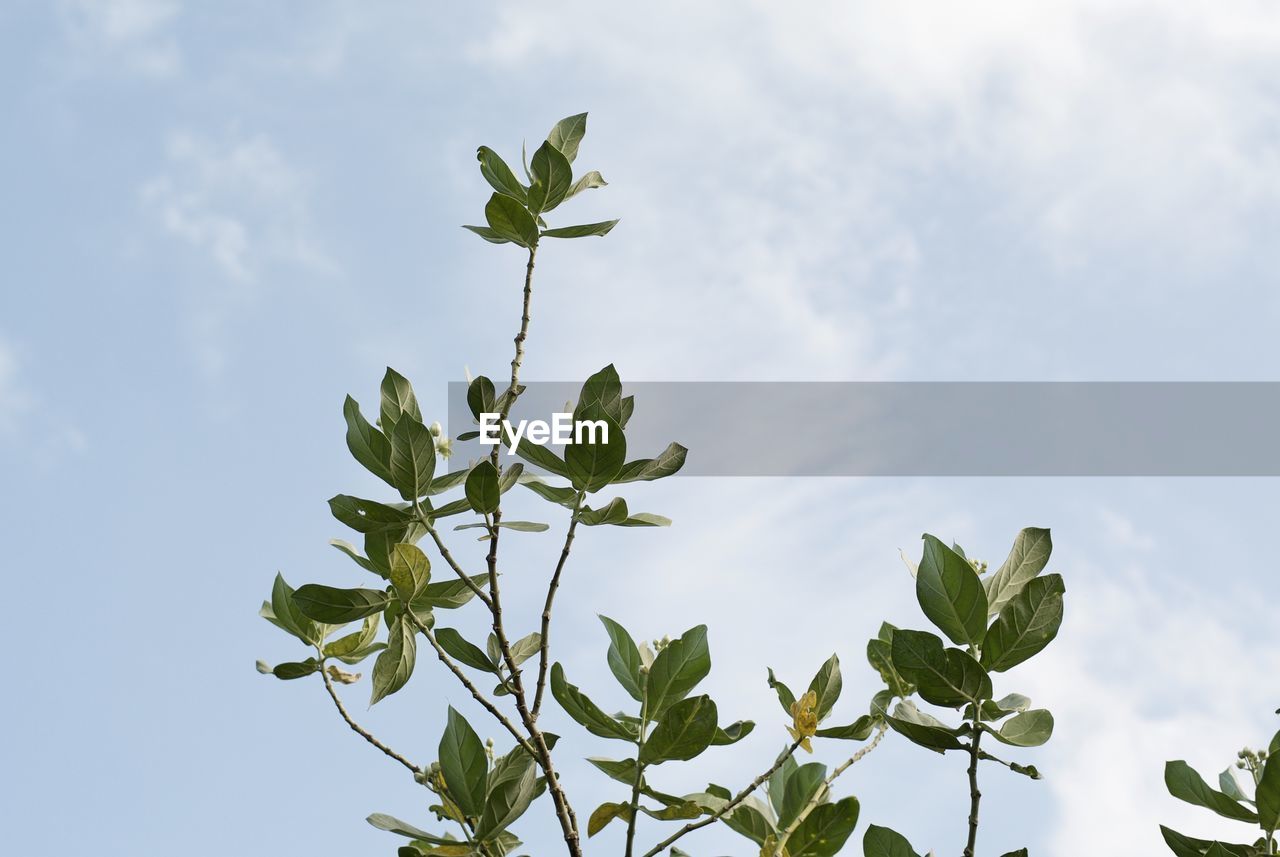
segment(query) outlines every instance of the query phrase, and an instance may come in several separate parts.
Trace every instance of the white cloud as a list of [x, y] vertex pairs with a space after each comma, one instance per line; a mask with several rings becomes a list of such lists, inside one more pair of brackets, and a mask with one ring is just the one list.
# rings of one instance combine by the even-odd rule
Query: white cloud
[[334, 265], [310, 235], [306, 180], [302, 173], [289, 163], [269, 139], [261, 135], [222, 142], [180, 131], [168, 138], [165, 171], [144, 183], [139, 194], [145, 207], [152, 212], [167, 232], [207, 254], [228, 279], [242, 283], [253, 283], [262, 267], [273, 262], [296, 264], [318, 272], [333, 273]]
[[69, 454], [78, 455], [88, 451], [89, 439], [85, 432], [69, 421], [67, 415], [58, 412], [40, 397], [24, 371], [19, 349], [4, 337], [0, 337], [0, 439], [14, 443], [13, 448], [22, 450], [22, 458], [43, 467], [53, 467]]
[[182, 64], [181, 50], [171, 28], [180, 13], [180, 4], [175, 0], [64, 0], [60, 5], [61, 17], [79, 61], [112, 66], [123, 64], [134, 72], [153, 77], [169, 77], [180, 71]]
[[20, 385], [18, 361], [13, 347], [0, 338], [0, 431], [11, 432], [16, 428], [20, 417], [31, 407], [30, 395]]
[[[1264, 2], [1243, 3], [1069, 0], [1027, 4], [989, 1], [974, 3], [829, 3], [796, 8], [777, 4], [650, 4], [641, 15], [625, 7], [589, 7], [591, 38], [564, 39], [560, 17], [517, 6], [504, 7], [493, 29], [471, 52], [478, 61], [528, 67], [558, 58], [578, 75], [607, 80], [633, 110], [678, 119], [680, 159], [719, 177], [718, 163], [732, 161], [738, 179], [716, 184], [719, 205], [703, 214], [725, 217], [738, 252], [725, 259], [725, 275], [751, 270], [757, 253], [774, 264], [787, 245], [795, 261], [816, 247], [831, 252], [833, 235], [847, 235], [848, 259], [859, 265], [868, 247], [911, 246], [920, 240], [923, 212], [904, 213], [901, 204], [932, 208], [937, 186], [952, 178], [976, 179], [989, 197], [982, 213], [1034, 224], [1046, 251], [1063, 264], [1119, 247], [1143, 247], [1159, 236], [1161, 251], [1193, 260], [1215, 257], [1247, 237], [1258, 212], [1280, 200], [1276, 134], [1280, 111], [1270, 85], [1280, 67], [1280, 8]], [[780, 178], [794, 210], [812, 210], [803, 226], [817, 229], [806, 241], [774, 230], [768, 181]], [[814, 303], [817, 331], [832, 320]], [[645, 140], [661, 154], [672, 140]], [[702, 210], [695, 183], [686, 197]]]
[[1138, 564], [1121, 569], [1076, 568], [1070, 576], [1067, 632], [1025, 674], [1010, 674], [1029, 696], [1055, 712], [1059, 730], [1043, 755], [1059, 818], [1049, 840], [1054, 855], [1159, 853], [1158, 822], [1190, 835], [1252, 841], [1258, 832], [1175, 800], [1163, 788], [1162, 773], [1165, 761], [1184, 758], [1215, 784], [1218, 772], [1232, 764], [1240, 746], [1265, 744], [1277, 726], [1270, 714], [1277, 705], [1271, 678], [1280, 672], [1280, 650], [1252, 644], [1233, 598]]
[[221, 371], [228, 358], [225, 327], [230, 316], [259, 300], [264, 272], [296, 269], [330, 278], [339, 275], [338, 264], [324, 251], [312, 234], [308, 178], [265, 136], [230, 135], [222, 141], [185, 131], [169, 135], [163, 170], [142, 184], [138, 195], [144, 209], [165, 232], [210, 262], [222, 281], [223, 289], [202, 288], [193, 298], [194, 310], [188, 320], [189, 340], [203, 369], [212, 376]]

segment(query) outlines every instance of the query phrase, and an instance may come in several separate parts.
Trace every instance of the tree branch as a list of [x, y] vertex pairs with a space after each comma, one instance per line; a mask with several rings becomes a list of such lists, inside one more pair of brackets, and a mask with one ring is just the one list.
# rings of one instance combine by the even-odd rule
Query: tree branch
[[415, 510], [419, 520], [432, 538], [441, 556], [459, 578], [492, 612], [493, 604], [490, 598], [471, 578], [454, 558], [442, 539], [430, 518], [423, 513], [419, 506], [415, 502]]
[[773, 857], [783, 856], [786, 843], [803, 822], [819, 804], [834, 781], [850, 767], [855, 764], [875, 749], [882, 739], [887, 729], [885, 724], [881, 723], [874, 738], [847, 760], [833, 770], [803, 809], [796, 816], [783, 832], [774, 849]]
[[578, 518], [584, 497], [584, 492], [578, 492], [564, 544], [559, 560], [549, 584], [542, 615], [539, 654], [539, 664], [537, 684], [531, 714], [535, 719], [539, 716], [546, 686], [549, 664], [549, 637], [553, 603], [558, 590], [560, 580], [574, 540]]
[[795, 741], [780, 755], [771, 767], [752, 781], [716, 812], [696, 822], [692, 822], [685, 825], [669, 837], [656, 845], [642, 856], [644, 857], [655, 857], [685, 835], [713, 823], [731, 812], [776, 772], [794, 753], [800, 745], [802, 741]]
[[449, 656], [440, 645], [431, 630], [422, 623], [409, 609], [403, 615], [427, 638], [439, 658], [480, 704], [510, 732], [520, 746], [534, 756], [533, 749], [528, 740], [502, 712], [486, 697]]
[[[570, 857], [581, 857], [580, 840], [576, 817], [559, 781], [544, 735], [537, 727], [537, 718], [530, 712], [519, 666], [513, 658], [505, 629], [497, 562], [500, 533], [501, 509], [493, 512], [489, 551], [486, 559], [489, 579], [488, 602], [493, 621], [491, 626], [503, 660], [507, 667], [512, 694], [521, 720], [528, 731], [533, 753], [544, 773]], [[519, 377], [524, 358], [524, 345], [529, 330], [533, 275], [537, 247], [536, 243], [529, 250], [524, 282], [521, 325], [514, 339], [515, 353], [511, 362], [511, 376], [508, 389], [501, 398], [500, 422], [506, 418], [519, 394]], [[490, 457], [495, 467], [499, 467], [499, 447], [495, 446]]]
[[398, 762], [416, 775], [421, 773], [421, 769], [385, 744], [380, 741], [368, 731], [362, 727], [352, 718], [338, 695], [328, 674], [322, 654], [320, 672], [326, 689], [340, 715], [350, 728], [373, 746], [380, 750], [389, 757]]
[[[982, 731], [980, 727], [974, 730], [973, 738], [969, 746], [970, 762], [968, 770], [971, 804], [968, 822], [969, 828], [967, 843], [964, 852], [964, 857], [974, 857], [979, 820], [979, 807], [982, 794], [978, 788], [977, 775], [978, 764], [981, 753], [979, 748]], [[975, 722], [977, 717], [975, 713]]]

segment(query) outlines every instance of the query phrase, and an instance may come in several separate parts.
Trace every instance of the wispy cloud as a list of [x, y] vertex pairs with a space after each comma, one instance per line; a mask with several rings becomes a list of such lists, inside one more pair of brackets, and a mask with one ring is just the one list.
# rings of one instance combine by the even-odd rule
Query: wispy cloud
[[[1228, 598], [1139, 563], [1122, 569], [1080, 568], [1069, 577], [1068, 632], [1039, 658], [1035, 667], [1015, 677], [1026, 694], [1055, 712], [1059, 728], [1044, 757], [1059, 819], [1048, 836], [1053, 855], [1158, 853], [1162, 848], [1157, 825], [1161, 822], [1193, 836], [1251, 838], [1247, 829], [1175, 800], [1164, 792], [1161, 776], [1165, 761], [1184, 758], [1214, 782], [1219, 771], [1231, 765], [1240, 746], [1264, 744], [1274, 730], [1275, 688], [1268, 679], [1280, 670], [1280, 650], [1253, 645], [1237, 620], [1238, 606]], [[1105, 848], [1098, 849], [1098, 831], [1105, 831]]]
[[[569, 78], [608, 79], [610, 100], [636, 116], [659, 104], [664, 116], [679, 116], [682, 140], [653, 134], [642, 141], [650, 160], [679, 151], [665, 195], [683, 187], [690, 211], [712, 219], [736, 239], [735, 254], [713, 247], [726, 277], [758, 271], [808, 303], [818, 341], [833, 320], [803, 263], [842, 247], [853, 268], [889, 254], [909, 260], [948, 181], [976, 182], [986, 197], [982, 210], [1032, 225], [1045, 254], [1067, 266], [1119, 248], [1152, 246], [1187, 261], [1213, 259], [1251, 239], [1259, 212], [1280, 202], [1279, 109], [1270, 84], [1280, 69], [1280, 12], [1273, 4], [1190, 2], [1060, 0], [1028, 6], [985, 0], [976, 4], [828, 3], [797, 10], [764, 2], [731, 5], [659, 3], [640, 16], [625, 7], [590, 8], [591, 38], [564, 39], [560, 19], [517, 6], [504, 6], [493, 29], [471, 49], [477, 62], [516, 68], [563, 61]], [[697, 191], [713, 185], [718, 203], [704, 206]], [[891, 270], [872, 268], [872, 281], [882, 283]], [[784, 219], [771, 214], [781, 201], [788, 202]], [[852, 274], [832, 286], [859, 283]]]
[[89, 445], [88, 436], [64, 414], [58, 413], [43, 401], [24, 370], [18, 347], [0, 335], [0, 450], [22, 449], [22, 458], [42, 466], [54, 465], [68, 454], [86, 453]]
[[164, 232], [209, 262], [222, 288], [201, 289], [193, 316], [188, 319], [191, 342], [206, 373], [218, 374], [228, 358], [223, 328], [235, 312], [259, 300], [264, 271], [299, 270], [327, 277], [337, 276], [340, 269], [312, 234], [307, 175], [289, 161], [266, 135], [232, 135], [222, 140], [188, 132], [174, 132], [168, 139], [163, 170], [143, 183], [138, 191], [142, 206]]
[[19, 419], [31, 406], [30, 395], [22, 388], [19, 378], [17, 357], [14, 348], [3, 339], [0, 339], [0, 432], [11, 433], [16, 429]]
[[78, 63], [94, 63], [99, 69], [103, 66], [122, 67], [136, 73], [158, 78], [171, 77], [182, 69], [182, 53], [172, 28], [182, 8], [177, 0], [62, 0], [59, 6], [64, 27], [76, 51]]
[[336, 267], [310, 235], [306, 179], [264, 135], [218, 141], [189, 132], [172, 133], [167, 144], [164, 170], [141, 185], [140, 198], [165, 231], [208, 256], [228, 279], [242, 283], [254, 282], [263, 266], [277, 261], [297, 265], [319, 272], [333, 273]]

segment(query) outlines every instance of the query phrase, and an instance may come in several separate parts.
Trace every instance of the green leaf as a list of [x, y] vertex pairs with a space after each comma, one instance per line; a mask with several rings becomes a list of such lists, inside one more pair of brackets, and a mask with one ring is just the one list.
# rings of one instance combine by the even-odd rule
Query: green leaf
[[1044, 569], [1048, 562], [1053, 547], [1049, 529], [1025, 528], [1018, 535], [1008, 557], [995, 574], [987, 577], [983, 582], [988, 599], [989, 615], [994, 616], [999, 614], [1007, 603], [1011, 600], [1033, 579]]
[[388, 644], [386, 649], [379, 654], [372, 673], [372, 693], [370, 706], [397, 691], [407, 683], [414, 669], [416, 654], [416, 639], [413, 627], [402, 618], [398, 617], [388, 625]]
[[545, 237], [568, 239], [572, 238], [597, 236], [602, 237], [608, 234], [618, 223], [618, 219], [612, 220], [543, 230], [540, 236]]
[[906, 838], [889, 828], [871, 825], [864, 834], [863, 845], [863, 851], [864, 857], [919, 857]]
[[513, 659], [518, 666], [539, 652], [542, 638], [540, 632], [533, 632], [511, 644], [510, 645], [510, 652]]
[[502, 235], [492, 228], [472, 225], [463, 225], [463, 228], [468, 230], [479, 236], [490, 243], [497, 244], [501, 244], [512, 243], [506, 238], [502, 237]]
[[988, 721], [997, 721], [1011, 714], [1028, 710], [1032, 700], [1021, 694], [1012, 693], [995, 701], [988, 700], [982, 703], [981, 710], [982, 719]]
[[821, 804], [814, 809], [797, 828], [788, 841], [786, 846], [789, 857], [832, 857], [839, 852], [854, 831], [859, 815], [859, 803], [856, 797], [850, 796], [833, 803]]
[[708, 748], [716, 734], [718, 717], [716, 705], [708, 696], [703, 695], [685, 699], [669, 707], [658, 720], [655, 728], [642, 747], [639, 758], [641, 764], [656, 765], [669, 760], [689, 760], [700, 754]]
[[819, 721], [825, 719], [840, 695], [842, 687], [842, 680], [838, 656], [833, 654], [823, 665], [811, 681], [808, 690], [814, 691], [817, 699], [816, 711]]
[[594, 509], [585, 506], [579, 511], [578, 519], [583, 525], [594, 526], [610, 524], [617, 525], [626, 521], [629, 514], [626, 502], [623, 498], [613, 498], [604, 506]]
[[749, 798], [722, 819], [729, 828], [750, 839], [758, 845], [762, 845], [769, 836], [777, 832], [763, 804], [753, 798]]
[[642, 813], [657, 820], [678, 820], [698, 818], [704, 812], [699, 804], [689, 799], [678, 803], [671, 804], [660, 810], [655, 810], [642, 805], [638, 807]]
[[497, 236], [527, 248], [534, 246], [538, 239], [538, 229], [533, 217], [522, 204], [507, 196], [495, 192], [485, 206], [485, 214], [488, 225]]
[[825, 788], [826, 766], [820, 763], [814, 762], [799, 766], [786, 777], [782, 792], [782, 799], [778, 809], [777, 827], [784, 831], [821, 789]]
[[343, 414], [347, 425], [346, 442], [349, 450], [354, 458], [371, 473], [392, 485], [390, 470], [390, 442], [384, 434], [367, 422], [361, 412], [358, 404], [349, 394], [344, 401]]
[[464, 484], [466, 479], [469, 474], [469, 470], [459, 470], [452, 472], [448, 472], [440, 476], [435, 477], [430, 484], [428, 495], [434, 496], [449, 490], [460, 485]]
[[[452, 579], [428, 585], [418, 597], [414, 599], [411, 606], [416, 610], [443, 609], [456, 609], [468, 603], [474, 596], [474, 590], [459, 579]], [[480, 588], [486, 587], [488, 580], [487, 573], [470, 577], [471, 582]]]
[[787, 685], [776, 678], [772, 668], [768, 668], [768, 685], [775, 690], [780, 704], [784, 712], [791, 717], [791, 708], [794, 704], [796, 699], [794, 694]]
[[339, 539], [330, 539], [330, 545], [336, 548], [353, 560], [362, 568], [375, 574], [383, 575], [384, 573], [373, 563], [368, 559], [360, 554], [356, 547], [349, 542]]
[[1063, 599], [1065, 585], [1060, 575], [1053, 574], [1032, 579], [1006, 604], [986, 635], [982, 655], [982, 664], [992, 671], [1003, 672], [1025, 661], [1043, 649], [1056, 637], [1063, 618]]
[[1054, 725], [1054, 719], [1049, 711], [1042, 709], [1033, 709], [1019, 713], [1007, 721], [997, 730], [990, 730], [996, 739], [1008, 745], [1022, 747], [1033, 747], [1043, 745], [1051, 737]]
[[986, 630], [987, 610], [987, 599], [980, 579], [969, 562], [930, 534], [924, 534], [924, 552], [916, 577], [917, 598], [925, 615], [957, 645], [981, 644]]
[[847, 726], [818, 729], [815, 736], [825, 738], [863, 741], [869, 737], [877, 720], [869, 714], [860, 716], [857, 720]]
[[650, 459], [640, 459], [626, 463], [614, 480], [614, 484], [619, 484], [640, 481], [651, 481], [672, 475], [680, 470], [684, 463], [687, 455], [687, 449], [677, 443], [671, 443], [658, 457]]
[[367, 817], [368, 823], [377, 829], [434, 844], [450, 844], [456, 841], [431, 834], [392, 816], [380, 813], [376, 813]]
[[390, 580], [397, 594], [403, 603], [411, 603], [425, 593], [430, 581], [430, 562], [422, 551], [413, 544], [398, 544], [392, 547]]
[[268, 671], [280, 680], [296, 680], [313, 674], [320, 670], [320, 663], [314, 658], [309, 658], [302, 662], [291, 662], [281, 663]]
[[496, 760], [493, 771], [489, 774], [484, 813], [476, 830], [476, 837], [482, 840], [488, 839], [505, 829], [522, 815], [539, 792], [536, 763], [533, 757], [518, 746], [510, 753]]
[[482, 514], [490, 514], [497, 510], [500, 502], [499, 475], [497, 469], [489, 459], [483, 459], [473, 467], [467, 477], [465, 485], [466, 497], [473, 511]]
[[470, 511], [470, 505], [465, 497], [436, 508], [427, 510], [427, 515], [429, 519], [433, 521], [465, 512]]
[[567, 682], [561, 664], [555, 663], [551, 671], [551, 688], [553, 696], [569, 716], [593, 734], [602, 737], [634, 742], [637, 734], [617, 720], [606, 714], [575, 686]]
[[375, 502], [347, 495], [336, 495], [328, 501], [331, 512], [336, 519], [352, 529], [362, 533], [369, 533], [392, 529], [402, 529], [412, 520], [412, 516], [406, 511]]
[[520, 532], [544, 532], [549, 529], [549, 525], [541, 522], [517, 521], [501, 521], [495, 526]]
[[482, 671], [497, 674], [498, 670], [497, 664], [481, 649], [465, 639], [457, 630], [445, 627], [440, 627], [435, 630], [436, 640], [443, 649], [456, 660], [473, 668]]
[[420, 522], [414, 520], [395, 526], [391, 526], [366, 533], [363, 540], [365, 553], [377, 574], [389, 580], [392, 554], [395, 544], [416, 544], [427, 531]]
[[570, 199], [582, 192], [589, 189], [594, 189], [604, 187], [608, 185], [599, 171], [591, 170], [586, 173], [580, 178], [574, 182], [565, 196], [565, 200]]
[[[527, 438], [521, 438], [514, 448], [515, 453], [530, 463], [557, 476], [569, 478], [569, 470], [566, 462], [547, 447], [531, 443]], [[502, 436], [503, 443], [510, 448], [510, 438], [503, 431]]]
[[1207, 785], [1201, 776], [1182, 760], [1168, 761], [1165, 768], [1165, 784], [1171, 795], [1186, 802], [1209, 809], [1221, 816], [1242, 821], [1255, 822], [1259, 820], [1257, 813], [1244, 807]]
[[573, 508], [575, 504], [578, 493], [575, 489], [568, 487], [554, 486], [547, 483], [535, 474], [530, 473], [524, 475], [520, 480], [520, 484], [547, 500], [567, 508]]
[[1251, 802], [1248, 796], [1244, 793], [1235, 777], [1233, 768], [1227, 768], [1219, 774], [1219, 789], [1230, 798], [1238, 802]]
[[587, 761], [611, 778], [628, 786], [632, 786], [635, 780], [636, 766], [636, 760], [632, 759], [620, 760], [611, 760], [599, 757], [589, 757]]
[[474, 418], [478, 421], [482, 413], [497, 413], [496, 401], [497, 395], [493, 382], [487, 376], [480, 376], [469, 382], [467, 394], [467, 400], [469, 408]]
[[663, 527], [670, 526], [672, 522], [671, 519], [656, 514], [643, 512], [630, 515], [623, 521], [616, 524], [617, 526], [628, 527]]
[[533, 182], [528, 191], [528, 209], [535, 214], [552, 211], [566, 198], [572, 183], [572, 169], [569, 161], [562, 152], [549, 142], [544, 142], [535, 153], [531, 162]]
[[1261, 779], [1257, 786], [1256, 795], [1257, 812], [1263, 830], [1272, 831], [1280, 827], [1280, 762], [1275, 755], [1269, 755], [1265, 764]]
[[323, 635], [316, 623], [303, 614], [294, 603], [293, 598], [295, 591], [287, 583], [281, 575], [277, 574], [273, 586], [270, 604], [265, 604], [260, 614], [279, 627], [305, 643], [316, 646], [321, 642]]
[[646, 691], [648, 696], [647, 716], [649, 720], [656, 720], [672, 705], [685, 698], [709, 672], [711, 663], [706, 636], [706, 625], [699, 625], [687, 631], [680, 638], [669, 643], [656, 657], [649, 672]]
[[587, 112], [570, 116], [560, 120], [553, 128], [546, 139], [548, 143], [562, 153], [568, 162], [575, 161], [580, 143], [586, 134]]
[[956, 708], [968, 703], [978, 703], [992, 696], [992, 683], [986, 672], [972, 656], [958, 649], [944, 649], [941, 639], [931, 633], [898, 629], [894, 634], [891, 649], [894, 668], [916, 687], [921, 697], [932, 704]]
[[877, 638], [868, 641], [867, 650], [867, 659], [869, 663], [879, 674], [893, 696], [903, 698], [911, 695], [914, 691], [914, 686], [896, 670], [892, 661], [892, 648], [891, 644], [893, 629], [888, 631], [888, 640]]
[[487, 146], [480, 146], [477, 151], [477, 159], [480, 164], [481, 174], [493, 189], [499, 193], [508, 196], [522, 204], [527, 203], [527, 191], [501, 157]]
[[608, 617], [600, 615], [600, 619], [603, 624], [610, 639], [607, 661], [611, 671], [617, 680], [633, 699], [643, 702], [644, 696], [643, 688], [644, 682], [641, 672], [641, 663], [638, 648], [628, 631], [621, 625]]
[[369, 649], [374, 645], [382, 614], [376, 613], [364, 619], [361, 630], [327, 643], [323, 649], [324, 656], [337, 658], [350, 665], [358, 662], [368, 655], [374, 653]]
[[1217, 846], [1219, 850], [1214, 853], [1221, 857], [1225, 854], [1229, 857], [1258, 857], [1258, 853], [1251, 846], [1239, 845], [1232, 845], [1189, 837], [1161, 825], [1160, 829], [1163, 837], [1172, 852], [1179, 857], [1204, 857], [1210, 848]]
[[446, 727], [439, 744], [439, 758], [440, 768], [450, 796], [466, 817], [479, 818], [484, 811], [488, 769], [488, 762], [484, 744], [463, 716], [450, 706], [448, 710]]
[[381, 401], [380, 408], [380, 421], [382, 430], [390, 437], [393, 427], [405, 413], [421, 423], [422, 415], [410, 382], [402, 375], [387, 366], [380, 388]]
[[386, 592], [364, 589], [343, 589], [316, 584], [307, 584], [297, 589], [293, 595], [293, 602], [302, 614], [317, 622], [340, 625], [359, 620], [380, 612], [389, 604], [390, 597]]
[[429, 429], [417, 419], [405, 414], [395, 425], [391, 433], [391, 451], [390, 466], [392, 483], [405, 501], [414, 501], [428, 494], [434, 473], [436, 460], [435, 440]]
[[597, 807], [590, 816], [587, 829], [588, 837], [592, 837], [602, 830], [615, 818], [620, 818], [625, 821], [629, 821], [631, 812], [630, 804], [607, 802]]
[[892, 714], [884, 717], [890, 727], [917, 745], [942, 753], [948, 750], [964, 749], [957, 737], [959, 730], [951, 727], [918, 709], [911, 700], [903, 700], [894, 707]]
[[786, 788], [787, 781], [800, 767], [793, 756], [788, 756], [783, 759], [783, 763], [770, 777], [767, 782], [767, 794], [769, 802], [773, 809], [775, 815], [781, 811]]
[[617, 421], [608, 414], [601, 403], [592, 403], [575, 411], [575, 423], [589, 422], [596, 425], [593, 434], [583, 433], [581, 442], [575, 441], [565, 447], [565, 473], [575, 488], [593, 493], [610, 484], [624, 466], [626, 451], [626, 442], [623, 431]]
[[737, 721], [727, 726], [717, 729], [711, 742], [712, 746], [726, 746], [736, 743], [749, 735], [754, 729], [756, 724], [751, 720]]

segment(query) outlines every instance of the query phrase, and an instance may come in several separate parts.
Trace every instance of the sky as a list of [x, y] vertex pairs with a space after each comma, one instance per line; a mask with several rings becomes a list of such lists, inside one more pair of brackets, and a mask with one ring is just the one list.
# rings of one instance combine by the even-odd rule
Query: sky
[[[514, 160], [565, 114], [591, 112], [579, 164], [611, 182], [574, 205], [583, 221], [622, 218], [608, 238], [559, 243], [541, 253], [526, 378], [572, 381], [614, 361], [624, 380], [1273, 380], [1279, 352], [1275, 233], [1280, 212], [1280, 12], [1269, 2], [817, 3], [480, 4], [192, 3], [175, 0], [13, 0], [0, 6], [1, 158], [0, 516], [15, 654], [0, 715], [0, 764], [11, 780], [0, 814], [12, 852], [41, 857], [84, 846], [102, 854], [393, 854], [398, 841], [361, 821], [373, 811], [428, 823], [422, 791], [342, 725], [316, 682], [277, 682], [252, 667], [304, 654], [255, 614], [274, 577], [357, 586], [359, 571], [326, 543], [344, 534], [323, 504], [334, 493], [378, 495], [377, 483], [345, 454], [340, 404], [347, 392], [369, 405], [387, 364], [412, 378], [429, 418], [444, 419], [447, 381], [504, 370], [518, 314], [522, 256], [457, 228], [480, 220], [488, 193], [473, 158], [481, 143]], [[861, 652], [881, 621], [922, 625], [899, 553], [930, 531], [998, 564], [1021, 526], [1050, 526], [1068, 591], [1064, 631], [1045, 654], [997, 682], [1055, 711], [1056, 737], [1025, 756], [1047, 775], [1042, 783], [985, 771], [982, 848], [1045, 855], [1160, 853], [1159, 822], [1202, 836], [1231, 829], [1163, 794], [1162, 763], [1182, 757], [1211, 775], [1274, 732], [1280, 696], [1272, 542], [1280, 486], [1268, 479], [671, 479], [627, 492], [634, 506], [673, 517], [670, 530], [592, 530], [579, 540], [557, 608], [556, 658], [606, 708], [624, 704], [605, 667], [601, 612], [649, 639], [708, 623], [714, 667], [707, 684], [726, 718], [760, 721], [750, 739], [654, 779], [670, 791], [751, 780], [786, 740], [764, 667], [801, 686], [832, 651], [842, 658], [849, 720], [876, 688]], [[936, 757], [893, 737], [839, 781], [869, 821], [903, 830], [920, 851], [959, 852], [968, 804], [962, 759]], [[368, 711], [363, 682], [346, 694], [359, 720], [414, 759], [432, 758], [448, 703], [484, 721], [439, 665], [422, 658], [415, 684]], [[530, 631], [559, 540], [527, 534], [513, 546], [506, 596]], [[578, 758], [612, 749], [549, 710], [548, 727], [575, 740], [562, 765], [566, 788], [584, 816], [612, 784]], [[534, 857], [556, 852], [554, 820], [540, 803], [519, 829]], [[694, 855], [749, 854], [746, 840], [714, 829], [686, 840]], [[587, 853], [617, 853], [618, 830], [592, 839]], [[848, 747], [828, 747], [817, 756], [834, 765]], [[662, 825], [646, 822], [639, 840], [657, 841]]]

